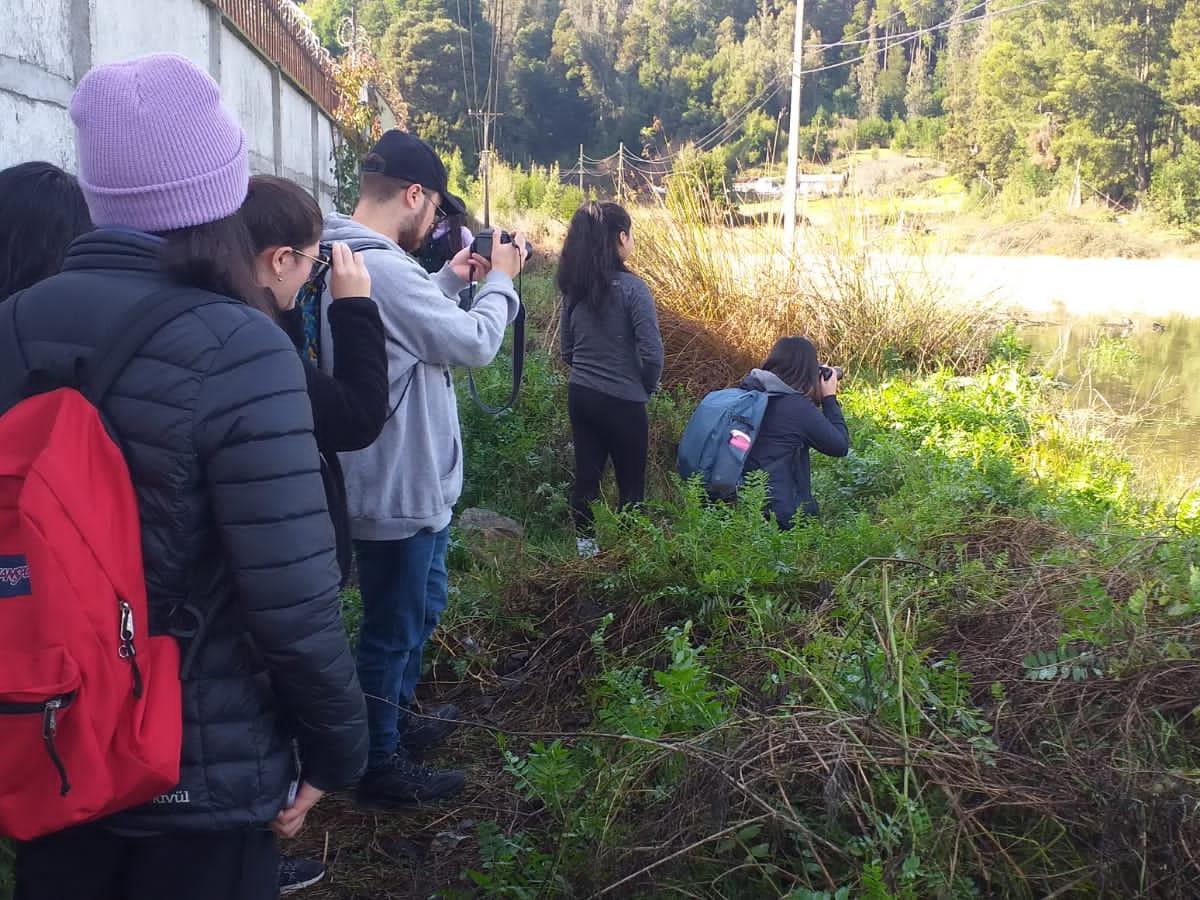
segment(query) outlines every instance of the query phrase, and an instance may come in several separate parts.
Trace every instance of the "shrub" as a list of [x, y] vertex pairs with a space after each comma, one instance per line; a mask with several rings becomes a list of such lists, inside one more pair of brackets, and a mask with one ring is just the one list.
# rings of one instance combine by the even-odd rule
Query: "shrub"
[[720, 210], [728, 210], [731, 205], [728, 188], [728, 179], [731, 173], [730, 158], [727, 149], [718, 147], [705, 153], [690, 145], [681, 150], [675, 157], [667, 184], [668, 205], [685, 206], [692, 201], [692, 195], [701, 194], [707, 203]]
[[1171, 223], [1191, 227], [1200, 227], [1200, 142], [1187, 139], [1181, 152], [1158, 163], [1154, 170], [1151, 186], [1151, 197], [1154, 204]]
[[[760, 362], [780, 335], [807, 334], [829, 358], [876, 371], [907, 365], [926, 372], [944, 365], [971, 372], [986, 360], [989, 344], [999, 327], [986, 305], [957, 302], [947, 296], [944, 286], [920, 264], [900, 266], [878, 251], [885, 235], [882, 229], [856, 229], [812, 234], [803, 257], [788, 258], [778, 254], [776, 233], [766, 230], [750, 233], [728, 226], [725, 212], [700, 192], [670, 191], [663, 209], [641, 212], [636, 222], [640, 238], [634, 266], [651, 288], [660, 308], [689, 324], [686, 328], [663, 316], [669, 355], [667, 371], [669, 383], [693, 383], [692, 375], [723, 371], [725, 359], [740, 367], [747, 359]], [[687, 351], [698, 344], [697, 328], [702, 329], [708, 352], [693, 360]], [[920, 248], [904, 245], [909, 260], [920, 259]]]
[[[565, 223], [587, 198], [577, 185], [565, 182], [557, 165], [546, 167], [534, 165], [527, 170], [494, 161], [490, 175], [491, 207], [493, 218], [502, 217], [508, 222], [532, 214]], [[462, 181], [456, 181], [455, 168], [449, 165], [452, 189], [459, 185], [471, 208], [478, 211], [483, 209], [483, 187], [481, 178], [466, 176], [465, 171], [458, 176]]]
[[895, 150], [915, 150], [925, 153], [935, 153], [938, 149], [946, 130], [945, 118], [940, 117], [914, 117], [907, 119], [897, 119], [892, 124], [894, 136], [891, 145]]
[[887, 147], [892, 138], [892, 125], [887, 121], [878, 117], [861, 120], [857, 124], [855, 135], [855, 144], [861, 149]]

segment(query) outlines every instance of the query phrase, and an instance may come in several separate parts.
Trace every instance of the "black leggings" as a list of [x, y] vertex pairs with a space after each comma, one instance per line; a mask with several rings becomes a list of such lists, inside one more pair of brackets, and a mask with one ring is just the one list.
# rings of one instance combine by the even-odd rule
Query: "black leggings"
[[620, 399], [592, 389], [572, 384], [568, 392], [568, 406], [573, 435], [576, 475], [571, 497], [572, 516], [577, 529], [586, 529], [592, 522], [590, 505], [599, 495], [601, 480], [608, 457], [612, 458], [622, 506], [640, 503], [645, 496], [645, 471], [648, 449], [648, 421], [645, 403]]

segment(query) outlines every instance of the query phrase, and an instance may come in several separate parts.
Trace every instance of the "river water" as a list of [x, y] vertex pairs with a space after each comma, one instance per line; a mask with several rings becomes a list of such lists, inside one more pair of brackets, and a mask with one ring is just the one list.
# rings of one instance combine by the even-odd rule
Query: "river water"
[[[1176, 494], [1200, 483], [1200, 259], [1119, 259], [999, 256], [927, 253], [917, 256], [883, 250], [870, 254], [871, 276], [885, 280], [911, 279], [923, 289], [933, 289], [948, 302], [986, 306], [1025, 323], [1019, 334], [1033, 348], [1032, 366], [1055, 379], [1078, 426], [1115, 438], [1141, 469], [1147, 483]], [[811, 267], [813, 283], [821, 286], [821, 263]]]
[[1136, 314], [1116, 319], [1093, 316], [1075, 316], [1063, 313], [1046, 324], [1022, 327], [1021, 334], [1034, 350], [1034, 365], [1057, 378], [1081, 423], [1116, 437], [1152, 482], [1174, 492], [1194, 484], [1200, 477], [1200, 318], [1176, 315], [1157, 318]]
[[1174, 492], [1200, 481], [1200, 259], [1072, 259], [1040, 256], [1012, 257], [954, 254], [921, 258], [922, 277], [938, 282], [944, 296], [961, 302], [986, 303], [1039, 324], [1022, 327], [1021, 335], [1034, 349], [1033, 365], [1057, 379], [1080, 423], [1116, 437], [1152, 482]]

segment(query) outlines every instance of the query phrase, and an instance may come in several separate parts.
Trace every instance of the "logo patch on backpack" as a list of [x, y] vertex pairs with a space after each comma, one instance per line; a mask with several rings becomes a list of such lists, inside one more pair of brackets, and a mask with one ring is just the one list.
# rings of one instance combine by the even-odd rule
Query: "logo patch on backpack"
[[29, 567], [25, 556], [0, 556], [0, 599], [7, 599], [32, 595], [32, 590]]

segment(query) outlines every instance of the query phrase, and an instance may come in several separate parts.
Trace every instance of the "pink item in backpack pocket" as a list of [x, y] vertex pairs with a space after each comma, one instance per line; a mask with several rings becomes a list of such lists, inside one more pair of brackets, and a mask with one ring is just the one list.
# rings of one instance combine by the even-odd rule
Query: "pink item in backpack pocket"
[[740, 453], [744, 454], [748, 452], [752, 443], [750, 437], [742, 431], [735, 429], [730, 432], [730, 439], [729, 444], [731, 448]]

